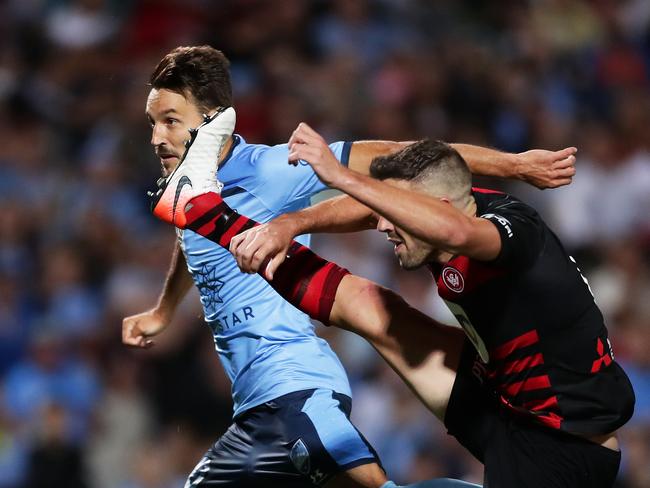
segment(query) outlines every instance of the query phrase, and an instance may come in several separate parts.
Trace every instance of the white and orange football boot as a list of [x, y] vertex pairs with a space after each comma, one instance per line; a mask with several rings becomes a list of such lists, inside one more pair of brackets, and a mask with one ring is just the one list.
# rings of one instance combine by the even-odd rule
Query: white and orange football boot
[[218, 111], [212, 116], [204, 115], [204, 122], [195, 129], [190, 129], [190, 138], [186, 143], [186, 150], [177, 166], [170, 175], [157, 181], [158, 191], [148, 193], [151, 199], [151, 211], [159, 219], [172, 224], [178, 228], [184, 229], [187, 222], [185, 212], [188, 202], [196, 196], [210, 192], [219, 193], [223, 185], [217, 180], [217, 168], [219, 159], [225, 143], [234, 131], [236, 116], [234, 108], [228, 107]]

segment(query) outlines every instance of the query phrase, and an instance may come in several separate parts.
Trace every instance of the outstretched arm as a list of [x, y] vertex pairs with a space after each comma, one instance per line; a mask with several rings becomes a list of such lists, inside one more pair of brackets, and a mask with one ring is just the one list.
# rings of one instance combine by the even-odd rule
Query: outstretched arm
[[235, 258], [239, 267], [243, 272], [252, 273], [258, 272], [263, 263], [267, 263], [264, 271], [267, 278], [272, 279], [275, 271], [285, 258], [288, 250], [295, 236], [310, 233], [326, 232], [330, 233], [351, 232], [375, 228], [377, 223], [375, 215], [368, 207], [347, 196], [340, 196], [329, 199], [297, 212], [282, 215], [268, 223], [257, 226], [234, 237], [231, 242], [229, 249]]
[[508, 153], [488, 148], [465, 144], [451, 144], [452, 147], [458, 151], [468, 164], [472, 174], [520, 180], [542, 189], [555, 188], [570, 184], [575, 173], [575, 155], [578, 150], [574, 147], [569, 147], [556, 151], [535, 149], [520, 153]]
[[289, 161], [303, 160], [309, 163], [322, 181], [327, 185], [345, 192], [412, 235], [440, 249], [456, 254], [462, 254], [481, 260], [490, 260], [497, 257], [501, 248], [501, 240], [497, 228], [487, 220], [468, 216], [451, 205], [429, 195], [373, 179], [344, 167], [339, 164], [320, 135], [304, 123], [298, 127], [289, 143], [290, 150]]
[[[465, 160], [473, 174], [478, 175], [520, 180], [542, 189], [555, 188], [570, 184], [575, 172], [575, 154], [578, 150], [574, 147], [569, 147], [556, 151], [535, 149], [520, 153], [508, 153], [489, 148], [469, 144], [454, 143], [450, 145], [458, 151]], [[359, 141], [352, 144], [349, 160], [348, 168], [363, 174], [368, 174], [370, 164], [375, 157], [395, 153], [413, 142], [369, 141]], [[294, 133], [300, 130], [300, 125]]]
[[[555, 188], [570, 184], [575, 173], [576, 147], [569, 147], [556, 151], [535, 149], [520, 153], [508, 153], [489, 148], [468, 144], [454, 143], [450, 145], [459, 152], [468, 165], [473, 174], [478, 175], [520, 180], [542, 189]], [[376, 220], [374, 212], [350, 198], [343, 197], [332, 203], [323, 202], [312, 207], [292, 214], [283, 223], [288, 231], [288, 221], [292, 221], [295, 233], [290, 238], [307, 233], [330, 232], [328, 233], [358, 231], [373, 227]], [[357, 141], [352, 144], [348, 164], [348, 168], [367, 176], [372, 160], [376, 157], [394, 153], [410, 145], [413, 141], [403, 142], [379, 141]], [[293, 132], [289, 142], [290, 146], [304, 129], [302, 124]]]
[[[263, 263], [267, 263], [265, 272], [271, 279], [278, 265], [283, 261], [291, 241], [298, 235], [321, 232], [326, 233], [353, 232], [374, 228], [377, 222], [375, 212], [350, 196], [341, 196], [293, 213], [285, 214], [270, 222], [254, 228], [236, 237], [233, 241], [230, 249], [243, 272], [257, 273]], [[569, 147], [558, 151], [532, 150], [516, 154], [503, 152], [488, 148], [465, 144], [451, 144], [461, 154], [474, 174], [521, 180], [542, 189], [559, 187], [570, 183], [575, 172], [575, 147]], [[352, 144], [348, 167], [361, 174], [366, 174], [374, 157], [394, 153], [408, 146], [412, 142], [368, 141], [359, 141]], [[305, 124], [301, 124], [291, 136], [290, 145], [304, 129]]]

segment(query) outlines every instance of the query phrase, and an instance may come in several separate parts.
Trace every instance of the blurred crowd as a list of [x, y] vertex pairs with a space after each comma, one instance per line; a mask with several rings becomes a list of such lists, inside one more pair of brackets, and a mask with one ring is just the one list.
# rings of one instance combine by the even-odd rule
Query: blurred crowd
[[[5, 0], [0, 3], [0, 429], [0, 487], [166, 488], [179, 486], [206, 449], [231, 422], [230, 388], [214, 352], [210, 331], [203, 325], [197, 294], [191, 292], [171, 326], [151, 350], [129, 350], [120, 344], [121, 318], [153, 306], [163, 282], [175, 236], [173, 230], [150, 217], [145, 192], [160, 174], [144, 112], [148, 76], [159, 59], [174, 46], [209, 43], [230, 57], [239, 133], [250, 142], [283, 143], [300, 120], [306, 120], [332, 140], [433, 138], [487, 145], [514, 152], [535, 148], [579, 147], [576, 178], [570, 187], [542, 192], [520, 183], [478, 180], [481, 185], [504, 188], [534, 204], [577, 259], [606, 318], [616, 357], [631, 377], [637, 396], [636, 414], [621, 435], [624, 455], [618, 488], [650, 488], [650, 3], [646, 0], [254, 0]], [[481, 482], [481, 469], [360, 338], [318, 326], [343, 359], [354, 388], [353, 419], [377, 449], [391, 478], [400, 483], [443, 475]], [[450, 321], [426, 272], [399, 272], [390, 248], [376, 231], [354, 235], [315, 237], [313, 246], [325, 256], [402, 293], [414, 305], [441, 320]]]

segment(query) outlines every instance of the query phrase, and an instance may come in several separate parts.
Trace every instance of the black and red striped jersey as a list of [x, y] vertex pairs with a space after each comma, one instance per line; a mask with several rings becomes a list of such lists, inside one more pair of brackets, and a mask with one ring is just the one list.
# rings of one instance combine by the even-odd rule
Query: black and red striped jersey
[[479, 371], [484, 382], [506, 407], [550, 427], [575, 433], [592, 435], [612, 432], [629, 420], [634, 408], [634, 395], [630, 382], [621, 367], [614, 361], [603, 317], [595, 303], [587, 282], [573, 259], [534, 209], [509, 195], [488, 190], [473, 189], [478, 215], [493, 222], [501, 236], [502, 246], [500, 254], [493, 262], [483, 262], [458, 255], [443, 265], [435, 264], [429, 266], [437, 282], [439, 293], [461, 324], [479, 354], [473, 372]]

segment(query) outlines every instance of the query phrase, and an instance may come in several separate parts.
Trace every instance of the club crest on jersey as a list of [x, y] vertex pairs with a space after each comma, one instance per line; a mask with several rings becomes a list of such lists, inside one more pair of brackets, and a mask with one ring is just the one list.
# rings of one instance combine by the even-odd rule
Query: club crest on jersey
[[290, 458], [292, 462], [298, 471], [303, 474], [308, 474], [311, 468], [310, 465], [310, 457], [307, 448], [301, 439], [298, 439], [294, 444], [291, 450], [290, 454]]
[[223, 303], [220, 293], [225, 284], [217, 275], [217, 268], [205, 264], [196, 272], [197, 276], [197, 287], [200, 293], [200, 300], [203, 305], [207, 307], [213, 307], [219, 304]]
[[456, 293], [461, 293], [464, 289], [464, 279], [462, 275], [459, 271], [452, 267], [445, 267], [442, 272], [442, 277], [445, 284], [447, 288]]

